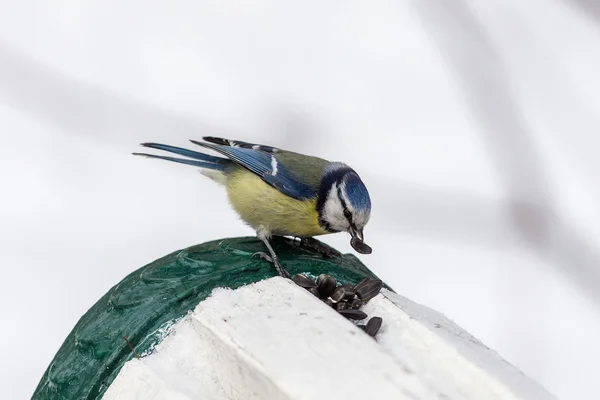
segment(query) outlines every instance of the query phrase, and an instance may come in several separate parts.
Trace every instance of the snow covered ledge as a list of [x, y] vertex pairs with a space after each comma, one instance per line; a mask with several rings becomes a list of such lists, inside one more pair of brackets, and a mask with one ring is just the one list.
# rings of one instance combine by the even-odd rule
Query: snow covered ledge
[[141, 399], [185, 400], [190, 399], [291, 399], [308, 399], [345, 400], [354, 399], [403, 400], [443, 399], [462, 400], [512, 399], [527, 400], [555, 399], [548, 392], [441, 314], [384, 289], [362, 309], [370, 316], [383, 317], [383, 324], [375, 340], [308, 292], [288, 280], [276, 277], [234, 289], [215, 289], [210, 297], [199, 303], [195, 310], [179, 321], [150, 355], [126, 363], [103, 397], [108, 400]]

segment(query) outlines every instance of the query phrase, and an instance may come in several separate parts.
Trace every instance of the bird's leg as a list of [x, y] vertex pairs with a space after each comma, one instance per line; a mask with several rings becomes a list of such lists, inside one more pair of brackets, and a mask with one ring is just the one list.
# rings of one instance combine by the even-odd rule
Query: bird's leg
[[327, 257], [342, 256], [340, 252], [325, 244], [311, 237], [302, 237], [300, 241], [301, 246], [315, 251], [320, 254], [327, 256]]
[[274, 265], [279, 275], [285, 278], [290, 278], [290, 274], [288, 272], [281, 264], [278, 257], [272, 247], [268, 239], [262, 235], [257, 235], [263, 242], [267, 248], [270, 254], [270, 256], [264, 252], [258, 252], [253, 254], [253, 256], [257, 255], [263, 259], [266, 260]]

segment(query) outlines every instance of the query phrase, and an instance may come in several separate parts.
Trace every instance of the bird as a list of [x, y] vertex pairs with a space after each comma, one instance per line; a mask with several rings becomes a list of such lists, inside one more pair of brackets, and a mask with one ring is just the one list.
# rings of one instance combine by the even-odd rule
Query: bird
[[280, 276], [290, 278], [289, 272], [283, 267], [270, 242], [273, 236], [288, 236], [300, 239], [302, 243], [312, 246], [320, 243], [313, 237], [347, 231], [351, 237], [350, 244], [358, 253], [369, 254], [373, 251], [364, 241], [364, 229], [369, 221], [371, 212], [371, 200], [368, 190], [356, 171], [343, 162], [335, 162], [270, 146], [209, 136], [204, 136], [201, 141], [190, 140], [194, 145], [216, 152], [219, 156], [164, 144], [147, 142], [140, 146], [175, 154], [184, 158], [137, 152], [133, 155], [164, 160], [199, 167], [202, 174], [225, 187], [231, 205], [243, 222], [255, 230], [257, 236], [264, 244], [269, 254], [262, 252], [253, 253], [273, 264]]

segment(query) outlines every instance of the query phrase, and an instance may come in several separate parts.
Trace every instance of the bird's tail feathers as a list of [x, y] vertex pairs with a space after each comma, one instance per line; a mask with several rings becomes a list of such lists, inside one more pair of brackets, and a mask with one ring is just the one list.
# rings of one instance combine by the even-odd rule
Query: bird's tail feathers
[[135, 155], [144, 156], [150, 158], [160, 159], [199, 167], [208, 169], [221, 171], [224, 170], [231, 161], [227, 159], [206, 154], [186, 149], [173, 146], [155, 143], [141, 143], [142, 146], [161, 150], [181, 155], [189, 158], [180, 158], [155, 155], [144, 153], [132, 153]]

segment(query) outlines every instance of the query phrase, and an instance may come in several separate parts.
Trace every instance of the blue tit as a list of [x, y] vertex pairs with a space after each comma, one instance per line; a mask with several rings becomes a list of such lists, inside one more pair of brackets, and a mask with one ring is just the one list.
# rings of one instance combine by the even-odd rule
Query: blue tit
[[274, 264], [279, 274], [285, 277], [290, 276], [282, 266], [269, 241], [272, 236], [289, 236], [318, 242], [311, 237], [345, 231], [351, 235], [351, 245], [359, 253], [370, 254], [372, 250], [364, 241], [363, 229], [370, 219], [371, 203], [369, 192], [357, 173], [346, 164], [284, 150], [269, 146], [213, 137], [203, 137], [204, 142], [190, 141], [197, 145], [214, 151], [225, 157], [220, 157], [186, 149], [157, 143], [141, 143], [146, 147], [166, 151], [186, 158], [179, 158], [141, 153], [132, 154], [176, 162], [199, 167], [204, 175], [225, 186], [230, 203], [244, 222], [255, 230], [257, 235], [264, 243], [271, 256], [262, 252], [257, 254]]

